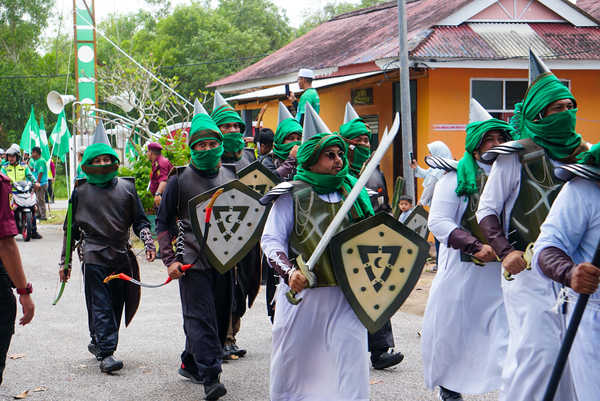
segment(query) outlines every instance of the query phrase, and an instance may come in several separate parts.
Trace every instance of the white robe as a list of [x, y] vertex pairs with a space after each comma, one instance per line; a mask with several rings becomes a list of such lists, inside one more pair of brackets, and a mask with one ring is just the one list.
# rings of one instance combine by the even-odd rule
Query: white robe
[[[500, 262], [487, 263], [483, 268], [471, 262], [461, 262], [461, 251], [447, 246], [449, 236], [460, 224], [468, 204], [468, 196], [456, 196], [457, 177], [456, 172], [450, 172], [441, 178], [436, 186], [429, 215], [429, 229], [440, 242], [438, 261], [438, 271], [432, 285], [424, 316], [421, 342], [424, 368], [425, 383], [430, 389], [438, 385], [460, 393], [479, 394], [499, 389], [502, 381], [502, 369], [508, 342], [508, 325], [502, 297]], [[489, 166], [479, 164], [488, 171]]]
[[[556, 247], [569, 255], [575, 264], [586, 262], [592, 262], [593, 257], [600, 240], [600, 187], [597, 183], [579, 178], [575, 178], [565, 185], [556, 199], [544, 224], [535, 246], [534, 267], [539, 270], [538, 256], [541, 251], [548, 247]], [[598, 347], [600, 343], [600, 289], [590, 296], [589, 301], [576, 335], [569, 357], [569, 364], [576, 393], [579, 400], [583, 401], [600, 399], [600, 351]], [[568, 316], [570, 320], [578, 294], [569, 288], [568, 293], [569, 302], [574, 302], [568, 304]]]
[[[502, 284], [505, 307], [509, 325], [509, 342], [503, 374], [503, 388], [499, 396], [500, 401], [537, 401], [542, 399], [543, 391], [549, 380], [562, 338], [566, 329], [565, 316], [552, 311], [557, 296], [561, 288], [559, 284], [546, 280], [536, 269], [524, 271], [514, 276], [512, 281], [502, 280]], [[488, 215], [505, 216], [502, 222], [504, 233], [508, 232], [510, 216], [519, 192], [522, 167], [517, 152], [506, 155], [499, 155], [494, 163], [482, 194], [477, 212], [478, 222]], [[556, 394], [555, 401], [575, 401], [570, 373], [566, 372], [563, 376]]]
[[[298, 296], [304, 300], [295, 307], [287, 301], [285, 294], [290, 288], [281, 280], [277, 290], [274, 322], [272, 332], [272, 346], [270, 380], [270, 400], [275, 401], [324, 401], [369, 400], [369, 364], [367, 342], [367, 330], [358, 319], [338, 287], [324, 287], [303, 290]], [[286, 194], [279, 197], [274, 203], [267, 220], [261, 241], [262, 250], [269, 257], [278, 251], [288, 254], [288, 245], [291, 231], [294, 225], [293, 201], [290, 195]], [[342, 197], [337, 193], [318, 196], [322, 199], [329, 202], [338, 202]]]

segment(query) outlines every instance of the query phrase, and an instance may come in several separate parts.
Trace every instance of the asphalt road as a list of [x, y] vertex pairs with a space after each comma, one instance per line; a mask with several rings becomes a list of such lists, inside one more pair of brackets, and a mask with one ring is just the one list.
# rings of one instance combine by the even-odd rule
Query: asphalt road
[[[125, 400], [200, 400], [203, 395], [203, 388], [180, 377], [177, 373], [179, 359], [184, 343], [180, 302], [176, 282], [159, 289], [143, 289], [141, 305], [130, 327], [121, 329], [119, 347], [116, 356], [124, 361], [124, 369], [113, 375], [101, 374], [98, 363], [86, 350], [89, 339], [81, 274], [75, 257], [73, 276], [57, 306], [50, 306], [58, 288], [57, 267], [62, 241], [60, 226], [39, 226], [44, 239], [25, 243], [17, 237], [28, 279], [33, 283], [37, 315], [29, 326], [17, 327], [8, 356], [22, 356], [17, 359], [8, 359], [3, 383], [0, 387], [0, 399], [12, 399], [16, 395], [29, 390], [26, 400], [88, 401]], [[244, 358], [224, 364], [222, 379], [229, 393], [222, 400], [268, 400], [268, 393], [271, 328], [265, 312], [264, 292], [260, 293], [255, 305], [243, 318], [241, 331], [238, 336], [238, 344], [248, 349], [248, 355]], [[433, 391], [427, 390], [423, 382], [418, 331], [422, 320], [419, 316], [398, 312], [392, 320], [397, 348], [405, 354], [405, 360], [397, 367], [383, 371], [371, 371], [371, 400], [437, 400]], [[142, 263], [142, 278], [149, 282], [161, 282], [166, 276], [166, 268], [158, 261], [151, 264]], [[484, 396], [472, 397], [466, 396], [464, 400], [497, 400], [495, 393]]]

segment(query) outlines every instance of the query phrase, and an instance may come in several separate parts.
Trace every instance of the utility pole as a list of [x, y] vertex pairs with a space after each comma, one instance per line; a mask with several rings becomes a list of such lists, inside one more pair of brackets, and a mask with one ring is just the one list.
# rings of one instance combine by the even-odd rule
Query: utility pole
[[409, 67], [407, 36], [407, 22], [405, 4], [405, 0], [397, 0], [398, 13], [399, 47], [399, 55], [400, 65], [399, 69], [400, 85], [401, 128], [403, 171], [403, 177], [405, 180], [405, 193], [416, 200], [415, 195], [414, 176], [413, 171], [410, 167], [410, 154], [413, 150], [412, 131], [411, 105], [410, 92]]

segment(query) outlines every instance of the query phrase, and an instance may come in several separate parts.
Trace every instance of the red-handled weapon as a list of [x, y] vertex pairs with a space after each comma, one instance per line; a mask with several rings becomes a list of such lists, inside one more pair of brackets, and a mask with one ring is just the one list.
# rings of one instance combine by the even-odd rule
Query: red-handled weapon
[[[199, 255], [202, 253], [207, 241], [210, 225], [210, 221], [214, 204], [219, 196], [224, 192], [223, 188], [218, 188], [212, 196], [206, 208], [205, 215], [205, 227], [203, 235], [203, 240], [200, 248]], [[161, 287], [171, 282], [173, 278], [169, 277], [162, 283], [158, 284], [147, 284], [135, 279], [124, 273], [120, 273], [107, 276], [103, 281], [105, 284], [114, 279], [120, 279], [142, 287], [151, 288], [156, 288]], [[192, 267], [195, 263], [195, 260], [194, 263], [183, 265], [178, 269], [183, 273]]]

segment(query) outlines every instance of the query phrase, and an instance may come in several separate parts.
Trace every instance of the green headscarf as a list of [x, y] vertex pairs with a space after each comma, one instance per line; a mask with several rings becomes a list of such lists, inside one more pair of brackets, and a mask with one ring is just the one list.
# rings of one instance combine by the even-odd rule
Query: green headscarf
[[551, 158], [558, 160], [568, 157], [580, 144], [582, 139], [580, 135], [575, 132], [576, 115], [577, 109], [574, 109], [551, 115], [535, 121], [550, 103], [564, 99], [571, 99], [575, 104], [575, 99], [567, 87], [553, 74], [547, 73], [536, 80], [528, 89], [523, 102], [515, 105], [515, 114], [511, 120], [511, 125], [516, 128], [519, 133], [519, 139], [530, 138], [537, 144], [547, 150]]
[[480, 145], [486, 133], [493, 130], [506, 131], [512, 138], [513, 132], [513, 127], [504, 121], [493, 118], [488, 120], [479, 122], [475, 122], [468, 124], [466, 128], [465, 149], [464, 155], [458, 163], [457, 172], [457, 186], [455, 191], [458, 196], [466, 195], [470, 195], [478, 192], [477, 181], [478, 166], [476, 160], [472, 154]]
[[273, 154], [282, 160], [286, 160], [292, 148], [297, 145], [301, 146], [301, 141], [296, 141], [287, 143], [283, 143], [287, 136], [293, 133], [298, 133], [302, 135], [303, 128], [297, 120], [293, 118], [287, 118], [278, 125], [274, 138]]
[[593, 145], [590, 150], [582, 153], [577, 156], [577, 163], [582, 164], [588, 164], [593, 165], [600, 166], [600, 143], [596, 143], [598, 144]]
[[[88, 182], [91, 184], [102, 186], [108, 184], [118, 174], [119, 158], [117, 154], [111, 146], [105, 143], [96, 143], [87, 147], [82, 157], [81, 168], [85, 174]], [[106, 165], [93, 165], [91, 164], [94, 158], [105, 154], [109, 155], [113, 157], [113, 163]]]
[[[371, 138], [371, 132], [366, 125], [363, 119], [359, 118], [356, 118], [340, 126], [340, 135], [345, 139], [352, 140], [361, 135], [367, 135], [370, 142]], [[362, 145], [353, 145], [352, 154], [352, 158], [350, 168], [351, 173], [356, 176], [359, 175], [363, 165], [371, 155], [371, 151], [370, 147]]]
[[[297, 156], [298, 162], [297, 172], [293, 179], [303, 181], [311, 185], [314, 191], [320, 194], [324, 194], [334, 192], [340, 190], [344, 197], [349, 194], [357, 180], [348, 173], [348, 160], [344, 157], [344, 166], [338, 174], [334, 175], [314, 173], [308, 169], [317, 162], [322, 150], [329, 146], [339, 146], [342, 150], [346, 151], [346, 146], [342, 138], [338, 134], [322, 133], [313, 136], [299, 147]], [[374, 214], [372, 206], [368, 195], [364, 187], [349, 213], [351, 220], [358, 220]]]
[[[200, 170], [206, 171], [217, 170], [224, 148], [222, 145], [223, 137], [218, 127], [212, 119], [207, 114], [198, 114], [193, 117], [188, 140], [191, 152], [191, 162], [193, 166]], [[204, 140], [215, 140], [221, 143], [221, 145], [213, 149], [197, 151], [193, 149], [194, 144]]]
[[[220, 126], [227, 123], [239, 123], [241, 127], [241, 132], [245, 131], [245, 124], [236, 111], [229, 105], [225, 104], [213, 111], [214, 112], [210, 116], [217, 126]], [[223, 143], [225, 152], [230, 153], [235, 153], [241, 151], [245, 145], [242, 133], [230, 133], [224, 134]]]

